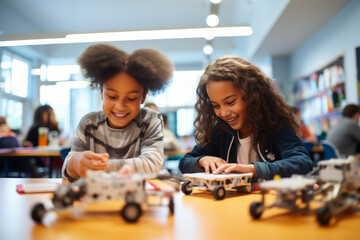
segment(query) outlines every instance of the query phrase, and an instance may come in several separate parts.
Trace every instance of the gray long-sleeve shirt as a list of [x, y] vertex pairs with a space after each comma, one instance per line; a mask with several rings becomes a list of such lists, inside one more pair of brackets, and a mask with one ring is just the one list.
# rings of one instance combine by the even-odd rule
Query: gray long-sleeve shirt
[[351, 155], [355, 155], [357, 147], [360, 143], [360, 126], [352, 119], [347, 117], [343, 117], [336, 125], [331, 128], [327, 136], [326, 140], [334, 144], [342, 156], [343, 155], [347, 156]]
[[98, 153], [108, 153], [110, 166], [105, 171], [116, 171], [122, 167], [125, 163], [131, 167], [134, 171], [142, 173], [156, 173], [160, 171], [164, 160], [163, 143], [163, 121], [161, 115], [157, 112], [146, 108], [142, 108], [136, 118], [126, 127], [121, 129], [110, 128], [107, 123], [106, 116], [102, 111], [90, 113], [86, 115], [81, 119], [77, 129], [71, 151], [66, 158], [62, 170], [64, 178], [72, 182], [81, 176], [69, 175], [66, 169], [67, 163], [74, 153], [89, 150]]

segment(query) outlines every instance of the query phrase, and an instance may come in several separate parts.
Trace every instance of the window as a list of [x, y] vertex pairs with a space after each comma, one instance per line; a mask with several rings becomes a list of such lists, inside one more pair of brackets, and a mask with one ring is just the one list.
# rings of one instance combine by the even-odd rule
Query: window
[[75, 88], [71, 90], [71, 95], [70, 100], [71, 98], [70, 113], [71, 113], [70, 124], [71, 129], [76, 129], [77, 126], [81, 118], [86, 114], [90, 112], [97, 111], [101, 110], [101, 103], [100, 90], [98, 89], [93, 89], [89, 87], [85, 87], [87, 88]]
[[5, 50], [2, 56], [1, 67], [2, 83], [3, 81], [5, 86], [4, 88], [5, 92], [14, 95], [24, 98], [26, 98], [28, 94], [29, 69], [29, 62], [13, 54], [8, 53]]
[[[175, 71], [172, 80], [164, 92], [160, 94], [153, 96], [149, 96], [147, 99], [148, 101], [153, 102], [159, 107], [165, 111], [170, 118], [168, 120], [169, 128], [178, 136], [191, 136], [194, 130], [193, 125], [195, 117], [195, 112], [194, 107], [196, 100], [196, 89], [200, 78], [204, 71]], [[174, 112], [176, 113], [174, 118]]]
[[175, 71], [172, 80], [163, 93], [153, 96], [151, 101], [153, 101], [157, 106], [162, 108], [165, 107], [185, 107], [183, 106], [193, 107], [196, 101], [196, 90], [198, 83], [203, 71]]
[[182, 108], [177, 110], [177, 135], [180, 136], [190, 136], [193, 134], [194, 128], [193, 124], [195, 117], [195, 110], [190, 108], [186, 109], [184, 108]]
[[1, 108], [0, 115], [2, 116], [6, 116], [7, 118], [7, 122], [11, 129], [16, 129], [20, 130], [22, 128], [23, 110], [22, 112], [23, 106], [24, 105], [20, 102], [7, 99], [2, 99], [1, 102]]
[[28, 99], [27, 100], [28, 95], [29, 73], [30, 65], [29, 61], [17, 55], [10, 52], [3, 50], [1, 56], [1, 62], [0, 99], [1, 108], [0, 111], [0, 115], [7, 117], [7, 121], [10, 127], [13, 129], [21, 130], [23, 126], [24, 105]]
[[60, 129], [67, 135], [71, 136], [74, 132], [80, 119], [86, 114], [90, 112], [99, 110], [100, 106], [100, 94], [98, 89], [91, 89], [85, 81], [59, 81], [54, 85], [42, 85], [40, 88], [40, 100], [41, 104], [49, 104], [54, 110]]
[[42, 73], [46, 76], [46, 80], [49, 81], [58, 81], [77, 80], [81, 80], [83, 79], [80, 73], [80, 69], [78, 65], [60, 65], [56, 66], [49, 66], [47, 69], [45, 68], [42, 69]]
[[59, 124], [59, 128], [66, 132], [70, 131], [69, 130], [69, 109], [68, 107], [70, 103], [70, 100], [69, 89], [64, 87], [60, 87], [57, 85], [42, 85], [40, 88], [40, 101], [41, 105], [48, 104], [53, 108], [55, 113], [56, 119], [57, 120]]

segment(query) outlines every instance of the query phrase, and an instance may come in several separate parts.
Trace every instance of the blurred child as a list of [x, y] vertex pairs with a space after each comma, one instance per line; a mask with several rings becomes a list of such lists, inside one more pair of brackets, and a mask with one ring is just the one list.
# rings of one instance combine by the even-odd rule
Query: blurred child
[[232, 172], [243, 173], [249, 172], [253, 174], [254, 179], [272, 179], [276, 174], [286, 178], [294, 174], [305, 174], [312, 170], [313, 164], [301, 141], [296, 135], [294, 128], [296, 124], [291, 108], [284, 100], [274, 85], [271, 79], [266, 76], [255, 66], [239, 57], [233, 56], [224, 56], [209, 64], [201, 78], [197, 88], [197, 100], [195, 107], [197, 114], [194, 124], [195, 128], [194, 136], [198, 144], [180, 160], [179, 169], [184, 173], [205, 171], [207, 174], [211, 172], [215, 174]]
[[68, 181], [72, 182], [80, 177], [85, 177], [87, 170], [119, 171], [125, 164], [132, 172], [151, 173], [156, 173], [161, 170], [164, 158], [163, 147], [163, 123], [160, 113], [139, 106], [144, 103], [148, 91], [156, 93], [164, 89], [173, 72], [173, 65], [164, 54], [154, 49], [141, 49], [129, 54], [113, 46], [104, 44], [91, 45], [79, 58], [78, 63], [84, 71], [84, 75], [91, 80], [91, 85], [100, 87], [101, 95], [103, 102], [103, 111], [89, 113], [82, 118], [77, 128], [71, 151], [66, 158], [63, 167], [63, 175]]
[[6, 136], [10, 134], [11, 134], [11, 129], [9, 125], [7, 124], [6, 117], [0, 116], [0, 137]]
[[7, 124], [6, 117], [0, 116], [0, 148], [8, 148], [19, 147], [19, 143], [16, 135], [11, 129], [9, 125]]
[[347, 104], [342, 111], [342, 117], [337, 124], [332, 127], [328, 133], [326, 140], [334, 144], [337, 149], [341, 155], [346, 157], [360, 154], [360, 128], [359, 124], [360, 120], [360, 106], [357, 104]]
[[292, 108], [294, 115], [296, 121], [298, 125], [298, 127], [296, 130], [297, 135], [304, 141], [306, 142], [310, 142], [316, 145], [318, 142], [317, 137], [313, 134], [310, 131], [304, 123], [301, 118], [301, 114], [300, 110], [296, 107], [292, 107]]
[[171, 151], [180, 151], [180, 146], [179, 142], [172, 131], [168, 128], [168, 119], [166, 114], [162, 114], [163, 119], [164, 123], [164, 150]]
[[39, 136], [39, 128], [42, 127], [47, 127], [49, 132], [53, 131], [58, 133], [59, 136], [60, 134], [60, 130], [58, 126], [53, 108], [50, 105], [46, 104], [38, 107], [35, 111], [34, 115], [33, 124], [30, 128], [24, 141], [23, 146], [30, 147], [34, 147], [38, 146]]
[[146, 107], [155, 111], [159, 111], [159, 109], [155, 103], [149, 102], [147, 103], [145, 103], [144, 107]]

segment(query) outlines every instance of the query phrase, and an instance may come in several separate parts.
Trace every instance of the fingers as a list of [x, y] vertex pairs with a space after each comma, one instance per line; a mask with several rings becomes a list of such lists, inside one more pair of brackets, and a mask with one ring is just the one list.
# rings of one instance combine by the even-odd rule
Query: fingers
[[205, 171], [205, 173], [207, 173], [208, 175], [209, 171], [209, 163], [207, 162], [205, 162], [203, 166]]
[[93, 160], [98, 161], [106, 162], [108, 160], [109, 156], [109, 154], [107, 153], [97, 154], [99, 153], [93, 153], [93, 152], [87, 156], [88, 158]]
[[238, 165], [236, 164], [232, 164], [230, 165], [224, 169], [224, 172], [227, 173], [233, 172], [237, 172], [238, 171], [237, 167], [238, 169]]
[[81, 160], [81, 165], [86, 168], [87, 171], [89, 169], [94, 170], [102, 170], [106, 169], [109, 165], [109, 164], [107, 161], [109, 156], [107, 153], [99, 154], [89, 151], [85, 152], [84, 151], [84, 155]]
[[216, 169], [217, 170], [212, 173], [217, 174], [219, 174], [225, 172], [223, 173], [238, 172], [240, 171], [239, 168], [239, 164], [223, 164], [223, 165]]
[[229, 165], [225, 164], [221, 166], [214, 171], [213, 170], [213, 174], [219, 174], [223, 172], [224, 172], [224, 171], [227, 167]]
[[212, 162], [211, 161], [210, 166], [212, 173], [213, 173], [219, 168], [223, 166], [225, 164], [221, 161], [214, 161], [216, 162]]
[[216, 164], [216, 162], [210, 162], [209, 167], [210, 165], [210, 167], [209, 171], [211, 168], [211, 172], [213, 172], [217, 169]]
[[130, 177], [132, 173], [132, 168], [129, 166], [125, 164], [118, 172], [118, 176], [123, 177]]
[[227, 163], [227, 162], [220, 158], [216, 157], [204, 157], [199, 160], [199, 166], [203, 168], [204, 168], [205, 173], [208, 173], [216, 171], [216, 169], [223, 165], [223, 164]]

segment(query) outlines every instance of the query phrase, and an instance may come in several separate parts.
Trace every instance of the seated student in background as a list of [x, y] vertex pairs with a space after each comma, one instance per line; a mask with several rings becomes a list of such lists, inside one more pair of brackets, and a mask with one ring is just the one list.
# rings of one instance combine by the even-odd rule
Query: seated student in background
[[159, 111], [159, 110], [156, 104], [155, 104], [151, 102], [147, 102], [149, 103], [145, 103], [144, 107], [146, 107], [155, 111]]
[[8, 148], [19, 147], [19, 142], [17, 138], [16, 134], [13, 133], [9, 125], [7, 124], [6, 117], [0, 116], [0, 148]]
[[302, 145], [301, 139], [297, 137], [294, 128], [297, 125], [290, 106], [286, 103], [276, 88], [271, 79], [266, 76], [255, 66], [239, 57], [233, 56], [223, 56], [208, 65], [197, 86], [197, 101], [195, 107], [197, 114], [194, 124], [195, 128], [194, 136], [198, 144], [180, 160], [179, 169], [184, 173], [205, 171], [207, 173], [252, 173], [255, 179], [271, 179], [276, 175], [287, 178], [293, 174], [306, 174], [312, 170], [313, 164], [306, 150]]
[[298, 128], [294, 129], [296, 130], [296, 134], [304, 141], [307, 142], [311, 142], [315, 144], [319, 143], [318, 142], [317, 137], [313, 134], [310, 131], [304, 123], [301, 118], [301, 113], [299, 109], [296, 106], [292, 107], [292, 108], [294, 115], [296, 121], [298, 125]]
[[78, 126], [71, 150], [63, 165], [63, 177], [72, 182], [81, 177], [85, 177], [87, 170], [118, 171], [125, 165], [133, 172], [150, 173], [156, 173], [161, 170], [164, 158], [163, 145], [163, 123], [160, 113], [139, 106], [144, 103], [148, 91], [155, 93], [164, 89], [173, 72], [173, 65], [164, 54], [154, 49], [139, 49], [129, 54], [113, 46], [104, 44], [91, 45], [79, 58], [78, 62], [84, 73], [85, 77], [90, 79], [92, 86], [99, 86], [103, 103], [103, 111], [89, 113], [82, 118]]
[[351, 155], [355, 155], [360, 153], [358, 147], [360, 144], [360, 128], [359, 124], [360, 110], [360, 106], [355, 104], [349, 104], [344, 107], [342, 113], [342, 117], [337, 124], [332, 127], [328, 132], [326, 140], [334, 144], [338, 150], [340, 154], [346, 157]]
[[47, 104], [40, 106], [35, 110], [33, 124], [30, 128], [24, 141], [23, 146], [30, 147], [34, 147], [38, 146], [38, 142], [39, 130], [40, 127], [47, 127], [49, 132], [54, 131], [58, 133], [59, 136], [60, 134], [60, 130], [58, 126], [53, 108], [50, 105]]
[[173, 132], [169, 129], [168, 128], [168, 119], [166, 114], [161, 114], [163, 118], [164, 124], [164, 150], [173, 151], [179, 151], [180, 149], [180, 145], [178, 141]]

